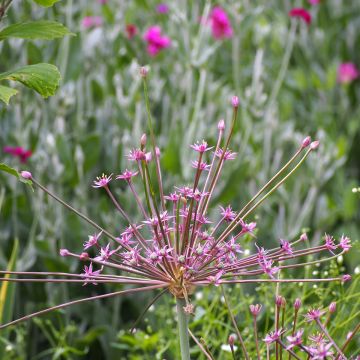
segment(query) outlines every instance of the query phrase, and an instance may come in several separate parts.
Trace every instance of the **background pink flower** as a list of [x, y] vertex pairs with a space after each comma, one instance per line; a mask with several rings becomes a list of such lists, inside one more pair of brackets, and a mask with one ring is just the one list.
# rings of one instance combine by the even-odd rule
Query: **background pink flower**
[[21, 163], [25, 163], [27, 160], [32, 154], [32, 153], [30, 150], [26, 150], [22, 147], [17, 147], [5, 146], [3, 149], [4, 152], [12, 155], [19, 158]]
[[289, 11], [289, 16], [295, 18], [300, 18], [306, 23], [309, 25], [311, 23], [312, 19], [311, 15], [306, 9], [302, 8], [294, 8]]
[[128, 38], [131, 39], [136, 35], [138, 31], [136, 25], [132, 24], [127, 24], [125, 30]]
[[87, 16], [82, 19], [82, 26], [87, 29], [88, 28], [94, 27], [101, 26], [103, 22], [102, 19], [102, 17], [98, 16]]
[[349, 83], [353, 81], [358, 78], [360, 74], [359, 71], [354, 63], [350, 62], [346, 62], [339, 65], [338, 70], [338, 74], [337, 76], [338, 82], [343, 83]]
[[210, 16], [210, 22], [212, 30], [212, 35], [215, 39], [219, 40], [225, 38], [230, 38], [233, 34], [233, 32], [232, 27], [227, 14], [220, 6], [217, 6], [212, 9]]
[[164, 14], [168, 13], [169, 9], [168, 5], [164, 3], [161, 3], [156, 6], [156, 11], [160, 14]]
[[168, 48], [171, 44], [171, 39], [168, 37], [161, 34], [161, 30], [162, 31], [160, 26], [154, 25], [156, 26], [151, 26], [146, 32], [144, 35], [144, 40], [148, 43], [147, 50], [150, 56], [155, 56], [163, 49]]

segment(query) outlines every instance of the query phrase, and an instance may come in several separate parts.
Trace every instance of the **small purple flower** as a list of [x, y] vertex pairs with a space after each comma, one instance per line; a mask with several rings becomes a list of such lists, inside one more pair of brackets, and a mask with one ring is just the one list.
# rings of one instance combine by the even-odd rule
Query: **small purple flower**
[[119, 180], [125, 180], [129, 182], [131, 181], [131, 178], [137, 175], [138, 175], [139, 172], [138, 171], [134, 172], [130, 171], [126, 169], [121, 175], [116, 176], [116, 179]]
[[88, 283], [92, 283], [93, 285], [97, 285], [93, 278], [95, 276], [100, 275], [101, 271], [102, 270], [99, 270], [93, 271], [92, 263], [91, 262], [89, 266], [84, 265], [84, 273], [82, 274], [81, 275], [86, 278], [85, 279], [84, 286], [88, 284]]
[[336, 245], [333, 237], [327, 234], [325, 234], [325, 246], [331, 253], [335, 255], [332, 250], [335, 250], [337, 247], [337, 245]]
[[345, 253], [346, 252], [349, 251], [350, 248], [352, 247], [350, 243], [351, 243], [351, 242], [350, 238], [343, 235], [342, 235], [340, 239], [339, 246], [339, 247], [343, 249]]
[[[237, 153], [233, 152], [230, 150], [226, 150], [223, 159], [226, 160], [234, 160], [236, 157]], [[223, 149], [220, 148], [216, 150], [215, 155], [216, 156], [219, 158], [221, 158], [223, 154]]]
[[223, 216], [223, 220], [227, 222], [229, 222], [233, 221], [236, 215], [237, 214], [233, 211], [231, 206], [229, 205], [225, 208], [221, 206], [220, 205], [221, 211], [221, 215]]
[[139, 161], [146, 160], [146, 155], [142, 150], [138, 149], [132, 149], [134, 150], [130, 150], [129, 154], [127, 156], [128, 160], [133, 161]]
[[280, 240], [280, 246], [282, 250], [283, 251], [287, 254], [289, 255], [293, 255], [293, 251], [292, 250], [291, 245], [288, 241], [281, 239]]
[[262, 307], [262, 305], [260, 304], [256, 304], [254, 305], [252, 304], [249, 306], [251, 314], [256, 317], [258, 316], [261, 311]]
[[279, 271], [279, 267], [272, 267], [273, 263], [273, 261], [265, 259], [262, 260], [264, 261], [259, 262], [259, 264], [263, 272], [268, 275], [272, 278], [273, 278], [273, 275], [277, 273]]
[[167, 196], [165, 196], [163, 197], [167, 200], [175, 203], [176, 202], [180, 199], [180, 195], [179, 195], [175, 192]]
[[190, 145], [191, 148], [200, 153], [203, 153], [212, 149], [214, 147], [208, 147], [208, 146], [207, 142], [203, 140], [201, 143], [198, 142], [193, 145]]
[[306, 315], [305, 316], [306, 321], [311, 322], [320, 319], [320, 318], [325, 312], [325, 311], [318, 309], [310, 309]]
[[209, 165], [205, 162], [200, 162], [200, 163], [196, 160], [197, 161], [192, 161], [192, 167], [198, 169], [198, 168], [202, 171], [209, 171], [210, 167], [210, 165]]
[[113, 250], [110, 250], [110, 243], [108, 243], [106, 247], [101, 247], [100, 251], [100, 255], [95, 258], [95, 260], [100, 261], [107, 261], [113, 254], [117, 252], [117, 249]]
[[286, 331], [284, 329], [281, 329], [271, 332], [268, 334], [266, 336], [263, 340], [266, 344], [270, 344], [280, 339], [281, 335]]
[[325, 360], [330, 357], [332, 357], [333, 353], [330, 349], [332, 346], [332, 344], [330, 343], [328, 344], [319, 344], [318, 347], [314, 348], [311, 348], [310, 352], [312, 357], [310, 358], [313, 360]]
[[98, 240], [100, 237], [102, 233], [101, 231], [100, 233], [88, 236], [88, 241], [87, 241], [83, 244], [84, 250], [86, 250], [91, 247], [97, 244]]
[[147, 43], [147, 51], [149, 55], [153, 57], [157, 55], [160, 51], [167, 48], [171, 46], [171, 39], [168, 37], [162, 34], [162, 30], [160, 26], [155, 25], [150, 27], [149, 27], [145, 33], [143, 38]]
[[305, 329], [299, 329], [294, 335], [288, 336], [287, 337], [288, 342], [290, 343], [287, 347], [286, 349], [289, 350], [296, 346], [301, 345], [302, 343], [302, 338], [304, 330]]
[[220, 284], [220, 279], [223, 274], [223, 271], [219, 271], [215, 276], [210, 276], [207, 278], [210, 282], [211, 283], [215, 285], [215, 286], [219, 286]]
[[96, 188], [107, 187], [107, 186], [112, 179], [113, 174], [112, 174], [108, 176], [104, 174], [102, 174], [102, 176], [96, 178], [93, 183], [94, 183], [93, 187]]

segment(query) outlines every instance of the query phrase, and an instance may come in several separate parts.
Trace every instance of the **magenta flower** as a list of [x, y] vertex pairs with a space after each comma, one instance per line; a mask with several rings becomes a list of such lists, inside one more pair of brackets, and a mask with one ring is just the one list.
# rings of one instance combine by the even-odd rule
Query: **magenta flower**
[[286, 254], [291, 255], [293, 254], [293, 251], [290, 243], [289, 242], [282, 239], [280, 239], [280, 246], [281, 248]]
[[332, 358], [333, 352], [329, 349], [334, 345], [331, 343], [327, 344], [319, 344], [317, 347], [313, 348], [307, 348], [311, 354], [311, 359], [314, 360], [324, 360]]
[[171, 46], [171, 40], [169, 37], [162, 35], [162, 31], [160, 26], [154, 25], [156, 26], [151, 26], [145, 33], [143, 38], [147, 43], [147, 50], [149, 55], [151, 56], [155, 56], [162, 50]]
[[3, 149], [4, 152], [12, 155], [19, 158], [21, 163], [26, 163], [28, 159], [32, 154], [33, 153], [29, 150], [26, 150], [22, 147], [17, 147], [5, 146]]
[[221, 206], [220, 205], [221, 211], [221, 215], [223, 216], [223, 220], [227, 222], [229, 222], [233, 221], [236, 215], [236, 214], [232, 209], [230, 205], [229, 205], [225, 208]]
[[116, 176], [116, 179], [119, 180], [125, 180], [129, 182], [131, 181], [132, 177], [136, 176], [140, 172], [136, 171], [130, 171], [127, 169], [120, 175]]
[[83, 28], [88, 29], [92, 27], [97, 27], [101, 26], [103, 22], [102, 17], [98, 16], [87, 16], [82, 19], [82, 24]]
[[212, 149], [214, 147], [208, 147], [208, 146], [207, 142], [203, 140], [201, 143], [198, 142], [193, 145], [190, 145], [191, 148], [196, 151], [200, 153], [203, 153]]
[[233, 33], [232, 27], [229, 19], [227, 13], [219, 6], [215, 6], [212, 10], [210, 14], [210, 23], [212, 31], [212, 36], [217, 40], [219, 40], [232, 37]]
[[84, 272], [85, 273], [81, 274], [85, 279], [85, 281], [83, 285], [87, 285], [88, 283], [92, 283], [93, 285], [97, 285], [97, 282], [94, 281], [94, 277], [96, 278], [101, 272], [101, 270], [99, 270], [93, 271], [93, 265], [91, 262], [89, 266], [84, 265]]
[[333, 250], [337, 249], [337, 245], [336, 245], [333, 237], [327, 234], [325, 234], [325, 247], [333, 254], [334, 254], [332, 250]]
[[125, 31], [128, 39], [132, 39], [137, 34], [138, 30], [136, 26], [137, 25], [131, 24], [127, 24], [125, 28]]
[[293, 18], [298, 18], [302, 19], [305, 23], [309, 25], [311, 23], [312, 19], [311, 15], [306, 9], [302, 8], [294, 8], [289, 11], [289, 16]]
[[100, 233], [88, 236], [88, 241], [87, 241], [83, 244], [84, 250], [86, 250], [91, 247], [95, 245], [97, 245], [99, 239], [102, 233], [101, 231]]
[[160, 14], [167, 14], [169, 10], [169, 9], [168, 5], [164, 3], [161, 3], [156, 6], [156, 11]]
[[348, 84], [355, 80], [359, 77], [360, 73], [358, 69], [354, 63], [350, 62], [346, 62], [339, 65], [337, 74], [337, 78], [339, 83]]

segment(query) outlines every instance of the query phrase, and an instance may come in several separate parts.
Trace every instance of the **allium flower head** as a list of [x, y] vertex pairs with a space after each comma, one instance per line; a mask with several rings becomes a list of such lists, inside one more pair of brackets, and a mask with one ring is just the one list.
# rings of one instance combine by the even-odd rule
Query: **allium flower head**
[[294, 18], [298, 18], [302, 19], [305, 23], [309, 25], [311, 23], [312, 19], [311, 15], [306, 9], [302, 8], [294, 8], [289, 11], [289, 16]]
[[162, 50], [167, 48], [171, 46], [171, 42], [170, 38], [164, 35], [162, 35], [162, 30], [160, 26], [155, 25], [148, 28], [144, 35], [144, 39], [147, 43], [147, 50], [149, 55], [151, 56], [155, 56]]
[[219, 40], [232, 37], [233, 33], [232, 27], [230, 21], [226, 12], [219, 6], [215, 6], [212, 10], [210, 14], [210, 23], [212, 31], [212, 35], [215, 39]]
[[263, 340], [266, 344], [270, 344], [280, 339], [281, 335], [285, 332], [285, 329], [280, 329], [269, 333], [266, 336]]

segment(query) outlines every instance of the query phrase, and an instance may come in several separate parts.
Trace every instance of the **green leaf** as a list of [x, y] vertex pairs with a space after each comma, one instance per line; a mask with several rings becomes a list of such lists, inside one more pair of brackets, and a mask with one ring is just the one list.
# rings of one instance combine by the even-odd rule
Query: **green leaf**
[[39, 5], [46, 7], [50, 7], [51, 6], [55, 3], [59, 1], [60, 0], [35, 0], [33, 1]]
[[3, 171], [8, 173], [16, 177], [22, 182], [31, 186], [32, 188], [32, 181], [28, 179], [23, 178], [16, 169], [12, 168], [7, 165], [3, 163], [0, 163], [0, 171]]
[[26, 22], [14, 24], [9, 26], [5, 28], [0, 31], [0, 41], [8, 38], [13, 37], [27, 39], [36, 39], [51, 40], [57, 38], [61, 38], [66, 35], [74, 35], [65, 26], [60, 23], [53, 21], [35, 21], [33, 22]]
[[10, 98], [14, 95], [17, 94], [18, 91], [14, 89], [9, 87], [3, 86], [0, 85], [0, 100], [7, 104], [8, 106]]
[[40, 63], [38, 64], [25, 66], [16, 70], [0, 74], [0, 80], [11, 80], [20, 82], [26, 86], [34, 90], [39, 93], [42, 97], [46, 98], [50, 96], [54, 95], [59, 85], [60, 80], [61, 76], [56, 66], [50, 64], [44, 63]]

